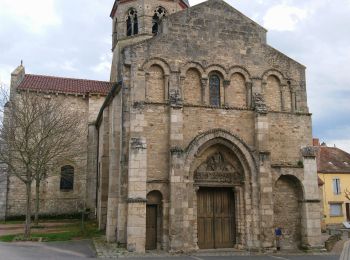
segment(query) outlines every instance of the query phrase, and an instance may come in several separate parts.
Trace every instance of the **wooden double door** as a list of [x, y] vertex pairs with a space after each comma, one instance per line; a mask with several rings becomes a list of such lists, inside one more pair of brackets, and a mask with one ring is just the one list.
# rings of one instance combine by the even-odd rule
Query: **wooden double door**
[[235, 245], [236, 241], [235, 212], [234, 194], [232, 188], [200, 188], [198, 192], [197, 203], [198, 231], [198, 245], [200, 249], [223, 248], [231, 248]]

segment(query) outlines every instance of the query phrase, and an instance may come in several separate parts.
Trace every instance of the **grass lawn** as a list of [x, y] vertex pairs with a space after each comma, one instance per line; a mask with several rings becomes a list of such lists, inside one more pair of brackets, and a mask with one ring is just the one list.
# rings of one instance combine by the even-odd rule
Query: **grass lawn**
[[[85, 239], [94, 237], [104, 234], [98, 230], [96, 221], [85, 221], [85, 227], [83, 231], [81, 230], [80, 221], [74, 221], [65, 225], [57, 227], [43, 228], [35, 229], [37, 228], [32, 228], [32, 238], [42, 238], [42, 241], [65, 241], [75, 239]], [[24, 234], [16, 234], [14, 235], [8, 235], [0, 236], [0, 242], [10, 242], [18, 240], [22, 240]]]

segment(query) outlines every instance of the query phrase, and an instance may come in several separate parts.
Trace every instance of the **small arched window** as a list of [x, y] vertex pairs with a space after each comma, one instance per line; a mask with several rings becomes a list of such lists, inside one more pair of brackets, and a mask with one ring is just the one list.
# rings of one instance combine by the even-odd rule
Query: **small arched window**
[[137, 11], [133, 8], [129, 10], [128, 13], [126, 20], [127, 30], [127, 36], [130, 36], [138, 34], [138, 22]]
[[152, 18], [152, 33], [154, 34], [158, 34], [159, 24], [162, 18], [166, 16], [166, 12], [165, 8], [161, 7], [158, 7], [154, 12], [154, 14]]
[[61, 168], [61, 173], [60, 186], [60, 190], [66, 191], [73, 190], [74, 182], [74, 167], [70, 166], [71, 165], [67, 165], [62, 167]]
[[220, 80], [219, 76], [215, 75], [211, 75], [209, 79], [209, 97], [210, 105], [215, 106], [220, 106]]

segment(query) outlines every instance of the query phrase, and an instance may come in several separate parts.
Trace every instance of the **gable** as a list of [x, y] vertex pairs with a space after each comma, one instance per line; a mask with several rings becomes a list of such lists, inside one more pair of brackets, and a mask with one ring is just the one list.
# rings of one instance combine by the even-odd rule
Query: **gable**
[[163, 22], [161, 34], [164, 34], [174, 36], [184, 36], [198, 38], [209, 41], [228, 40], [239, 40], [264, 43], [266, 42], [266, 34], [267, 30], [222, 0], [210, 0], [189, 8], [183, 11], [172, 14]]

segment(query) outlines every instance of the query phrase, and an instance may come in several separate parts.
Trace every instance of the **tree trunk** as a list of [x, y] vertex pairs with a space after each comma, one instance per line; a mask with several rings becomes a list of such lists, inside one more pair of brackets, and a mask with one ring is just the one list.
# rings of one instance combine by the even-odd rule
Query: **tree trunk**
[[39, 201], [40, 197], [40, 181], [36, 179], [36, 190], [35, 197], [36, 195], [35, 202], [35, 217], [34, 221], [36, 227], [37, 226], [39, 225], [39, 213], [40, 199]]
[[26, 191], [27, 195], [26, 206], [26, 215], [25, 228], [24, 237], [25, 239], [29, 239], [31, 235], [31, 196], [32, 198], [31, 189], [31, 182], [27, 182], [29, 183], [26, 183]]

